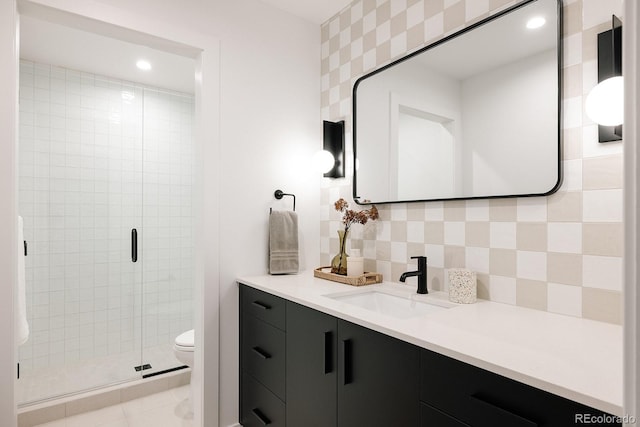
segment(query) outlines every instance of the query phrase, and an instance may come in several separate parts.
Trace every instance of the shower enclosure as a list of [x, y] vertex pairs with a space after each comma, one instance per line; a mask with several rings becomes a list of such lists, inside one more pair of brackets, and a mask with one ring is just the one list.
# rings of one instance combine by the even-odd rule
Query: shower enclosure
[[140, 378], [178, 368], [180, 364], [173, 356], [172, 346], [176, 335], [193, 328], [193, 226], [192, 213], [193, 153], [192, 132], [194, 112], [193, 96], [88, 73], [22, 60], [20, 66], [19, 212], [23, 219], [26, 244], [26, 287], [27, 317], [31, 331], [28, 341], [18, 348], [19, 376], [17, 384], [17, 402], [23, 405]]

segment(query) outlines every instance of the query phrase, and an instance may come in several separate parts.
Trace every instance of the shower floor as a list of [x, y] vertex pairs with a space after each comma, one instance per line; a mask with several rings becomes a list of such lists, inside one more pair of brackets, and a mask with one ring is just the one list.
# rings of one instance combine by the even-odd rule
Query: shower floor
[[[166, 344], [144, 349], [145, 356], [142, 361], [140, 351], [126, 353], [97, 358], [85, 361], [81, 361], [69, 366], [62, 366], [34, 369], [28, 372], [22, 372], [16, 383], [16, 398], [19, 405], [23, 406], [61, 397], [132, 380], [139, 379], [144, 375], [177, 367], [183, 365], [174, 357], [172, 345]], [[137, 372], [134, 368], [142, 363], [152, 365], [152, 369]]]

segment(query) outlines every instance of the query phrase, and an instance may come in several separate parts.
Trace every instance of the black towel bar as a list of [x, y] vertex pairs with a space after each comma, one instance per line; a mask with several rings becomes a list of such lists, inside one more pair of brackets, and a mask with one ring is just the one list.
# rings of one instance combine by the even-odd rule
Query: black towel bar
[[[286, 193], [282, 192], [284, 191], [277, 189], [274, 193], [274, 197], [278, 200], [282, 199], [285, 196], [291, 196], [293, 199], [293, 210], [295, 213], [296, 201], [296, 197], [294, 194]], [[272, 208], [270, 208], [270, 213], [272, 212]]]

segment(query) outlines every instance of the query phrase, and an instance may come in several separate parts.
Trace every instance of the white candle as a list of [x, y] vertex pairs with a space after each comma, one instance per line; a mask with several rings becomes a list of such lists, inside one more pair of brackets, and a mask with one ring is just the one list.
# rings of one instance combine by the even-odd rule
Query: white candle
[[347, 257], [347, 276], [360, 276], [364, 274], [364, 258], [360, 256], [360, 250], [356, 249], [351, 249], [352, 254]]

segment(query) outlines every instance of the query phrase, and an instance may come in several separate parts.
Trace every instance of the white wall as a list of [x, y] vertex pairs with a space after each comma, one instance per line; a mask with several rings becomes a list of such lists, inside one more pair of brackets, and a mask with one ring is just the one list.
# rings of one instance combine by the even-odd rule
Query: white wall
[[[237, 287], [234, 279], [239, 275], [267, 273], [267, 224], [269, 207], [289, 207], [290, 200], [284, 199], [277, 204], [272, 193], [278, 188], [296, 194], [302, 240], [302, 264], [306, 269], [319, 265], [318, 211], [320, 178], [308, 168], [312, 154], [321, 146], [320, 93], [320, 34], [317, 26], [254, 0], [172, 2], [113, 0], [79, 3], [71, 0], [38, 0], [41, 4], [100, 19], [170, 38], [176, 34], [220, 39], [220, 147], [205, 145], [205, 152], [220, 154], [219, 158], [205, 165], [204, 175], [211, 183], [220, 179], [219, 200], [205, 200], [205, 221], [215, 221], [219, 214], [219, 236], [207, 231], [207, 253], [210, 246], [220, 246], [219, 268], [220, 370], [220, 426], [226, 426], [237, 422], [238, 398], [238, 366]], [[205, 327], [213, 327], [218, 308], [208, 305], [203, 312]], [[207, 255], [205, 261], [206, 274], [215, 274], [212, 269], [219, 259]], [[204, 331], [207, 341], [202, 344], [208, 349], [214, 347], [211, 339], [219, 332], [209, 329]], [[205, 395], [215, 384], [216, 377], [205, 374]], [[205, 415], [209, 415], [217, 402], [204, 401]], [[204, 425], [217, 425], [210, 414]], [[206, 295], [216, 283], [206, 282]], [[204, 74], [203, 79], [208, 84], [210, 75]], [[209, 356], [205, 363], [216, 363]]]
[[[0, 5], [0, 63], [4, 64], [0, 69], [0, 197], [2, 204], [0, 212], [0, 298], [2, 302], [0, 309], [0, 340], [5, 343], [14, 343], [13, 318], [13, 289], [11, 284], [15, 283], [17, 260], [17, 224], [16, 219], [17, 211], [15, 194], [17, 190], [15, 177], [16, 151], [17, 89], [18, 62], [17, 57], [16, 7], [13, 1], [2, 1]], [[3, 345], [0, 351], [0, 425], [8, 427], [15, 426], [14, 384], [16, 376], [14, 349], [13, 345]]]

